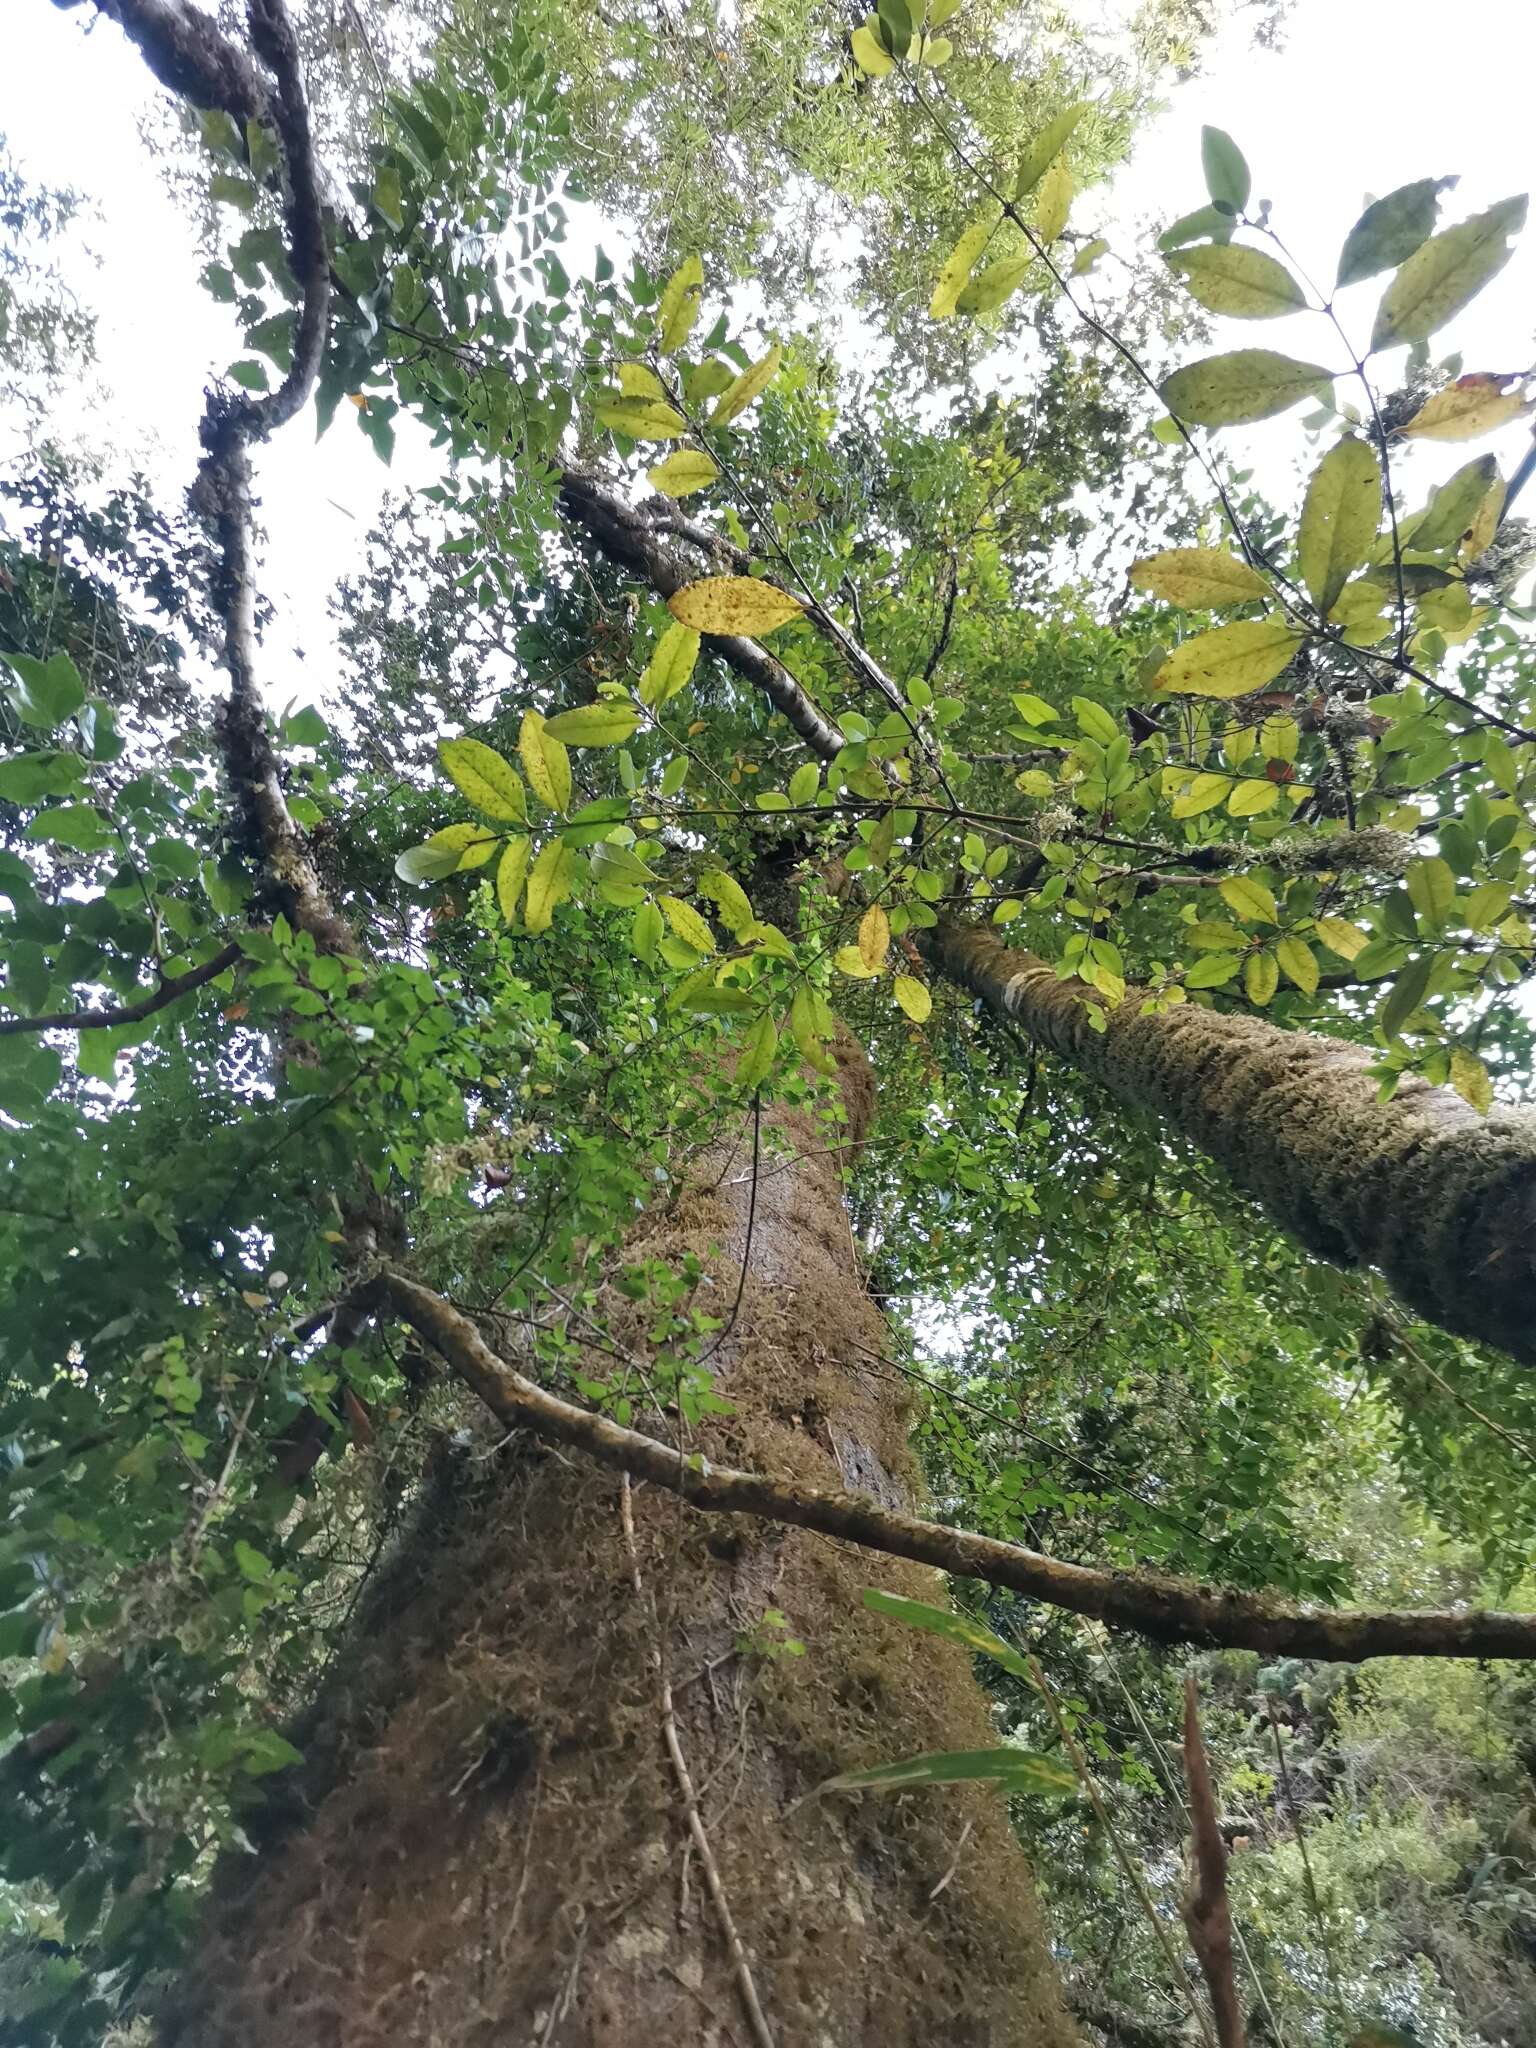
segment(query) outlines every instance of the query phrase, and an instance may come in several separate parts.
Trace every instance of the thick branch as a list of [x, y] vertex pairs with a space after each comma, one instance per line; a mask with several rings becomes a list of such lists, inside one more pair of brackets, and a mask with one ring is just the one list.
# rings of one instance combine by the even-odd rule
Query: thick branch
[[211, 981], [239, 961], [242, 949], [238, 942], [229, 943], [205, 963], [178, 976], [168, 978], [137, 1002], [121, 1006], [53, 1013], [47, 1015], [0, 1018], [0, 1036], [40, 1032], [52, 1029], [88, 1030], [113, 1028], [140, 1022], [176, 1001], [179, 997]]
[[1228, 1850], [1217, 1817], [1208, 1764], [1199, 1722], [1197, 1683], [1192, 1675], [1185, 1682], [1183, 1755], [1191, 1818], [1191, 1884], [1181, 1912], [1211, 1997], [1220, 2048], [1244, 2048], [1244, 2022], [1236, 1988], [1231, 1916], [1226, 1881]]
[[822, 1491], [796, 1482], [714, 1465], [561, 1399], [520, 1374], [489, 1347], [468, 1315], [403, 1273], [385, 1268], [358, 1298], [392, 1308], [439, 1353], [501, 1423], [579, 1449], [601, 1463], [674, 1492], [698, 1509], [784, 1522], [962, 1577], [977, 1579], [1163, 1641], [1186, 1641], [1351, 1663], [1386, 1655], [1536, 1658], [1536, 1615], [1477, 1611], [1331, 1612], [1152, 1575], [1134, 1576], [1065, 1563], [1033, 1551], [887, 1509], [864, 1497]]
[[[593, 479], [572, 471], [563, 473], [559, 502], [566, 515], [586, 530], [610, 559], [642, 576], [665, 599], [694, 579], [694, 573], [663, 546], [653, 525], [615, 493]], [[830, 762], [844, 746], [843, 734], [821, 712], [785, 668], [754, 640], [741, 636], [705, 636], [708, 647], [772, 703], [817, 757]]]
[[1035, 1040], [1104, 1084], [1127, 1105], [1156, 1114], [1213, 1159], [1287, 1231], [1313, 1252], [1343, 1267], [1376, 1266], [1414, 1312], [1452, 1332], [1494, 1344], [1527, 1364], [1536, 1357], [1536, 1112], [1498, 1110], [1485, 1118], [1450, 1091], [1407, 1076], [1389, 1102], [1381, 1102], [1368, 1049], [1189, 1003], [1149, 1012], [1143, 991], [1132, 989], [1095, 1030], [1089, 1006], [1098, 1000], [1081, 984], [1058, 980], [1052, 965], [1004, 943], [993, 928], [943, 921], [922, 939], [933, 966]]

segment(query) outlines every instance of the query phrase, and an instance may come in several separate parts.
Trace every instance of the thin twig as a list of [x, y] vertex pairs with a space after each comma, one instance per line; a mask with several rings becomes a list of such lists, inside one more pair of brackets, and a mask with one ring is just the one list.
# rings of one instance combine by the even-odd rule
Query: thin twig
[[621, 1477], [621, 1518], [636, 1599], [649, 1609], [653, 1635], [650, 1659], [657, 1680], [663, 1734], [681, 1799], [692, 1844], [697, 1854], [732, 1964], [732, 1970], [754, 2040], [763, 2048], [774, 2048], [774, 2039], [760, 2003], [751, 1969], [732, 1915], [678, 1735], [672, 1693], [660, 1645], [660, 1627], [654, 1603], [646, 1601], [635, 1536], [630, 1475], [626, 1470]]

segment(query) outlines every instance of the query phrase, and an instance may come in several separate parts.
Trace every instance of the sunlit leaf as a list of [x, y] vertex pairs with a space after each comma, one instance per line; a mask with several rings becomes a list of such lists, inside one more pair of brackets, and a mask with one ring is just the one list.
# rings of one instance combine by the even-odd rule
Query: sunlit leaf
[[1318, 938], [1333, 952], [1347, 961], [1353, 961], [1369, 942], [1368, 934], [1355, 924], [1335, 916], [1324, 916], [1316, 919], [1313, 927]]
[[1302, 643], [1303, 636], [1275, 617], [1260, 620], [1240, 621], [1191, 638], [1173, 651], [1152, 680], [1154, 691], [1224, 698], [1240, 697], [1265, 686], [1286, 667]]
[[680, 498], [707, 487], [718, 478], [720, 471], [712, 457], [701, 451], [685, 449], [676, 451], [647, 471], [647, 479], [655, 490], [673, 498]]
[[1001, 218], [1001, 209], [990, 204], [970, 222], [943, 265], [929, 305], [930, 317], [947, 318], [956, 311], [961, 293]]
[[850, 45], [855, 60], [861, 70], [869, 76], [878, 77], [888, 74], [894, 67], [894, 58], [884, 49], [875, 33], [864, 23], [852, 31]]
[[680, 437], [688, 432], [687, 420], [666, 402], [652, 399], [622, 396], [598, 401], [594, 409], [596, 417], [601, 424], [637, 440], [661, 440]]
[[1249, 876], [1230, 876], [1222, 878], [1218, 885], [1218, 893], [1229, 908], [1246, 921], [1275, 923], [1278, 919], [1278, 908], [1274, 894], [1266, 885]]
[[547, 736], [543, 715], [531, 709], [524, 714], [519, 733], [519, 752], [528, 781], [535, 793], [548, 808], [563, 814], [569, 806], [572, 784], [569, 756], [560, 740]]
[[1273, 599], [1274, 593], [1268, 581], [1241, 559], [1222, 550], [1202, 548], [1180, 548], [1136, 561], [1128, 574], [1132, 586], [1186, 609], [1215, 609], [1247, 603], [1257, 599]]
[[527, 835], [516, 835], [508, 841], [497, 868], [495, 886], [498, 907], [503, 918], [510, 924], [515, 918], [518, 902], [527, 872], [531, 850], [531, 842]]
[[1065, 228], [1075, 190], [1074, 178], [1065, 161], [1059, 158], [1048, 169], [1040, 181], [1033, 224], [1042, 242], [1048, 245], [1055, 241]]
[[1160, 387], [1160, 394], [1172, 413], [1193, 424], [1218, 426], [1253, 422], [1271, 417], [1310, 397], [1331, 402], [1332, 373], [1320, 366], [1257, 348], [1203, 359], [1172, 374]]
[[1289, 980], [1308, 995], [1315, 993], [1319, 983], [1319, 969], [1316, 957], [1304, 940], [1295, 934], [1285, 934], [1275, 942], [1275, 953], [1277, 964]]
[[1244, 960], [1244, 987], [1249, 1000], [1259, 1007], [1267, 1006], [1277, 991], [1279, 982], [1279, 970], [1274, 958], [1269, 952], [1251, 952]]
[[667, 602], [673, 617], [697, 632], [723, 636], [758, 636], [803, 615], [801, 601], [779, 588], [752, 577], [721, 576], [702, 579], [683, 586]]
[[531, 933], [542, 933], [550, 928], [555, 908], [569, 895], [576, 857], [572, 850], [560, 839], [551, 839], [540, 851], [527, 878], [524, 915], [525, 924]]
[[765, 1011], [749, 1032], [741, 1055], [737, 1063], [735, 1078], [741, 1088], [749, 1092], [757, 1089], [772, 1068], [778, 1041], [778, 1031], [772, 1016]]
[[985, 1625], [960, 1612], [868, 1587], [862, 1595], [865, 1607], [915, 1628], [956, 1642], [974, 1653], [984, 1654], [1002, 1668], [1033, 1686], [1035, 1681], [1026, 1658]]
[[1168, 256], [1169, 265], [1184, 281], [1199, 303], [1214, 312], [1236, 318], [1275, 318], [1303, 309], [1306, 294], [1282, 264], [1263, 252], [1235, 244], [1209, 244]]
[[926, 985], [912, 976], [898, 973], [893, 980], [893, 992], [900, 1007], [909, 1018], [920, 1024], [928, 1020], [932, 1011], [932, 997]]
[[737, 376], [720, 397], [711, 416], [710, 425], [715, 426], [726, 424], [747, 409], [772, 382], [781, 364], [783, 351], [781, 345], [775, 344], [762, 358]]
[[513, 822], [526, 821], [526, 797], [523, 783], [516, 771], [496, 750], [473, 738], [465, 737], [441, 741], [438, 748], [439, 760], [452, 781], [472, 805], [488, 817]]
[[1020, 161], [1012, 197], [1016, 201], [1026, 198], [1060, 154], [1066, 142], [1089, 109], [1090, 102], [1082, 101], [1069, 106], [1051, 120], [1031, 142]]
[[874, 904], [866, 910], [860, 921], [857, 944], [860, 957], [871, 974], [883, 970], [888, 955], [891, 935], [888, 915], [880, 905]]
[[679, 938], [697, 953], [707, 955], [715, 952], [715, 942], [707, 922], [694, 907], [674, 896], [664, 894], [657, 899], [668, 923]]
[[666, 628], [659, 638], [640, 681], [638, 692], [641, 702], [649, 708], [659, 708], [684, 688], [693, 676], [700, 645], [700, 635], [694, 628], [676, 620]]
[[601, 697], [589, 704], [573, 708], [548, 719], [544, 729], [546, 739], [574, 746], [597, 747], [621, 744], [633, 735], [640, 723], [639, 715], [629, 702]]
[[1455, 1091], [1475, 1109], [1486, 1115], [1492, 1107], [1493, 1099], [1492, 1081], [1483, 1060], [1467, 1047], [1452, 1047], [1450, 1054], [1450, 1082]]
[[656, 321], [658, 344], [662, 354], [673, 354], [691, 334], [700, 309], [704, 275], [701, 257], [697, 253], [689, 255], [674, 273], [664, 288], [658, 305]]

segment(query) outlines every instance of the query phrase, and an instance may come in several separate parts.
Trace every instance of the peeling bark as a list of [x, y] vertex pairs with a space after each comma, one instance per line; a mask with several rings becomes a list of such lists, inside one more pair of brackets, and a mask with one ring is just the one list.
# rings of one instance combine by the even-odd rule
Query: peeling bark
[[1376, 1266], [1415, 1313], [1454, 1333], [1495, 1345], [1525, 1363], [1536, 1363], [1536, 1113], [1500, 1110], [1484, 1118], [1451, 1091], [1408, 1078], [1390, 1102], [1380, 1102], [1367, 1051], [1354, 1045], [1187, 1003], [1146, 1015], [1136, 989], [1109, 1013], [1104, 1031], [1093, 1029], [1087, 992], [1034, 955], [1009, 948], [992, 928], [943, 922], [926, 939], [933, 965], [1044, 1046], [1099, 1081], [1128, 1106], [1154, 1113], [1226, 1169], [1234, 1182], [1307, 1249], [1341, 1266]]

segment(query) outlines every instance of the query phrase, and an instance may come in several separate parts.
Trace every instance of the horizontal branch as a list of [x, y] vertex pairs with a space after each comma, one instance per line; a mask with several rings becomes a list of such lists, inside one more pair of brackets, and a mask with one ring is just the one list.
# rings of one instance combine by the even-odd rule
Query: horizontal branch
[[491, 1350], [471, 1319], [437, 1293], [388, 1267], [371, 1280], [360, 1299], [391, 1307], [440, 1354], [502, 1424], [580, 1449], [598, 1462], [669, 1490], [700, 1510], [778, 1521], [999, 1587], [1162, 1641], [1199, 1643], [1352, 1663], [1383, 1655], [1536, 1658], [1536, 1615], [1476, 1610], [1328, 1611], [1157, 1576], [1110, 1572], [1063, 1562], [1028, 1549], [886, 1509], [866, 1498], [713, 1464], [568, 1402], [524, 1377]]
[[165, 978], [156, 989], [136, 1002], [120, 1006], [52, 1013], [38, 1016], [0, 1018], [0, 1036], [42, 1032], [51, 1029], [89, 1030], [114, 1028], [140, 1022], [178, 1000], [183, 995], [210, 982], [238, 962], [243, 952], [239, 941], [229, 943], [205, 963], [178, 976]]

